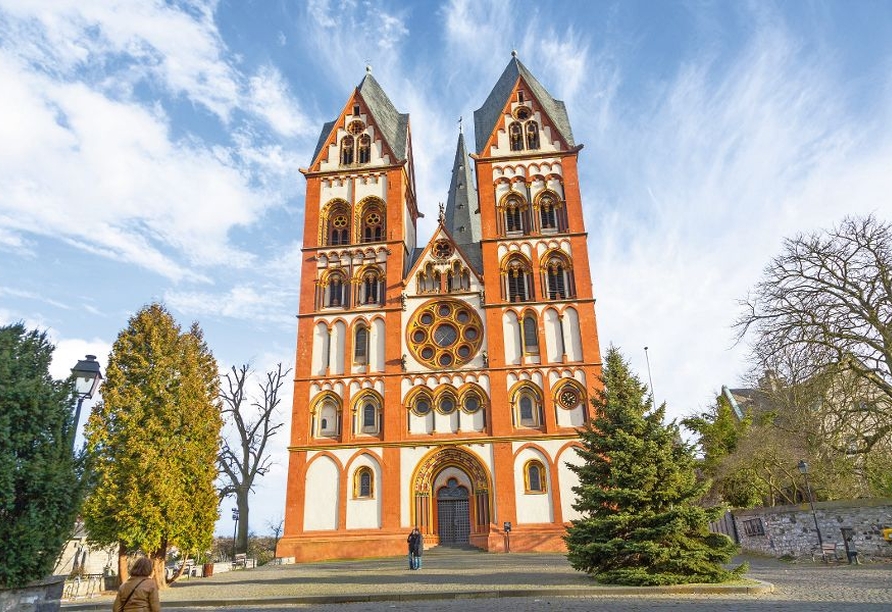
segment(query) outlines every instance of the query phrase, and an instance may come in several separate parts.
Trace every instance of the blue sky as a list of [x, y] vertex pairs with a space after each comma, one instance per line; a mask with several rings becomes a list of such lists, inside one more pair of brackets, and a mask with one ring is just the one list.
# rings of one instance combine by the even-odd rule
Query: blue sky
[[[18, 321], [48, 330], [58, 347], [54, 373], [61, 377], [85, 353], [96, 353], [104, 366], [113, 340], [135, 310], [154, 300], [163, 301], [184, 326], [197, 319], [222, 368], [249, 361], [262, 372], [280, 360], [290, 367], [294, 356], [304, 181], [297, 168], [307, 166], [322, 125], [340, 111], [369, 66], [398, 109], [411, 115], [423, 239], [431, 236], [438, 203], [446, 198], [460, 115], [468, 127], [514, 50], [554, 97], [565, 100], [580, 154], [580, 174], [602, 345], [617, 344], [646, 381], [644, 346], [648, 346], [655, 391], [674, 417], [705, 408], [722, 384], [739, 384], [747, 371], [745, 346], [735, 346], [731, 324], [743, 299], [784, 236], [831, 226], [848, 213], [892, 218], [892, 6], [887, 2], [530, 2], [341, 0], [224, 2], [0, 0], [0, 324]], [[277, 467], [258, 487], [250, 525], [255, 532], [283, 513], [287, 426], [274, 445]], [[230, 533], [228, 501], [219, 531]], [[290, 389], [281, 414], [288, 421]]]

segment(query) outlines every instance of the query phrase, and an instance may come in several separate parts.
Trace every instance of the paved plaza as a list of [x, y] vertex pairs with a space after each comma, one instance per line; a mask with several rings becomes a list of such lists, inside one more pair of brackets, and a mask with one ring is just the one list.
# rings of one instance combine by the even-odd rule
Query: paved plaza
[[[729, 587], [673, 587], [669, 593], [593, 586], [590, 579], [570, 568], [563, 554], [490, 554], [476, 551], [434, 550], [425, 553], [422, 571], [409, 571], [405, 557], [283, 566], [269, 566], [179, 582], [161, 595], [164, 612], [219, 609], [231, 612], [305, 610], [335, 610], [339, 612], [446, 611], [491, 610], [495, 612], [522, 612], [603, 610], [621, 612], [644, 611], [734, 611], [825, 612], [845, 610], [860, 612], [892, 611], [892, 564], [867, 564], [856, 566], [837, 564], [789, 563], [757, 557], [743, 557], [752, 564], [748, 578], [773, 585], [774, 589], [757, 582]], [[111, 609], [110, 596], [62, 605], [65, 612]]]

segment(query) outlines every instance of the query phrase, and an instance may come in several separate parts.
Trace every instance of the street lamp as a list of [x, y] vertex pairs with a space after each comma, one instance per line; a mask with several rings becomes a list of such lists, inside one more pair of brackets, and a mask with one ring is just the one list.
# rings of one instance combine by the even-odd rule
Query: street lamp
[[818, 544], [822, 551], [822, 559], [824, 555], [823, 548], [823, 541], [817, 518], [816, 513], [808, 480], [808, 475], [809, 467], [808, 463], [803, 460], [800, 460], [797, 467], [804, 477], [808, 498], [816, 529]]
[[232, 558], [233, 560], [233, 564], [235, 563], [236, 549], [236, 543], [237, 529], [239, 517], [239, 512], [238, 508], [232, 508], [232, 518], [234, 522], [233, 548]]
[[86, 355], [85, 360], [79, 360], [75, 366], [71, 369], [72, 375], [75, 379], [75, 389], [78, 399], [75, 414], [72, 435], [72, 450], [74, 450], [75, 439], [82, 406], [84, 399], [90, 399], [98, 388], [102, 380], [100, 368], [95, 355]]

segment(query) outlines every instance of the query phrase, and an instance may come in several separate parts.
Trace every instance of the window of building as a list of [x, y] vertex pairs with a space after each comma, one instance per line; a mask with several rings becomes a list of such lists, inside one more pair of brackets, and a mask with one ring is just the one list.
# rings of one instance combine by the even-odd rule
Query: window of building
[[531, 494], [546, 493], [546, 473], [544, 465], [539, 460], [530, 460], [525, 465], [524, 470], [525, 492]]
[[351, 165], [354, 161], [354, 154], [355, 142], [353, 137], [348, 135], [343, 137], [341, 141], [340, 160], [341, 165]]
[[437, 408], [439, 413], [446, 415], [452, 414], [456, 408], [456, 401], [454, 396], [450, 393], [442, 393], [438, 399], [438, 403]]
[[534, 121], [528, 121], [526, 124], [526, 131], [527, 149], [532, 150], [536, 150], [540, 148], [538, 124]]
[[365, 498], [374, 498], [374, 474], [370, 467], [364, 466], [357, 469], [354, 475], [354, 498], [360, 499]]
[[385, 232], [384, 210], [378, 206], [368, 206], [364, 211], [362, 216], [361, 235], [361, 239], [363, 243], [378, 242], [384, 240]]
[[502, 207], [503, 215], [503, 223], [504, 231], [509, 234], [521, 234], [525, 235], [529, 233], [529, 225], [527, 217], [528, 213], [528, 205], [519, 196], [511, 194], [505, 199]]
[[515, 121], [510, 124], [508, 132], [509, 134], [509, 143], [511, 151], [522, 151], [524, 147], [523, 136], [523, 129], [521, 124]]
[[521, 256], [516, 256], [509, 259], [506, 264], [504, 274], [506, 282], [506, 296], [509, 302], [524, 302], [532, 299], [530, 266]]
[[362, 411], [362, 431], [365, 433], [373, 433], [377, 432], [377, 408], [373, 403], [369, 402], [364, 405]]
[[750, 536], [765, 536], [764, 526], [761, 518], [754, 518], [741, 521], [745, 535]]
[[358, 104], [353, 106], [353, 116], [356, 117], [360, 116], [360, 107]]
[[340, 432], [340, 405], [332, 398], [327, 398], [317, 405], [316, 414], [316, 424], [314, 435], [317, 437], [326, 437], [330, 438], [337, 437]]
[[370, 135], [364, 134], [359, 137], [357, 152], [358, 163], [362, 164], [370, 162], [371, 144], [371, 140]]
[[545, 279], [546, 283], [545, 292], [549, 299], [566, 299], [572, 295], [573, 281], [571, 266], [565, 255], [557, 252], [554, 252], [545, 259]]
[[373, 305], [380, 304], [383, 297], [383, 276], [377, 268], [370, 268], [361, 273], [359, 292], [359, 305]]
[[363, 324], [359, 324], [356, 329], [354, 339], [354, 362], [358, 364], [363, 364], [367, 363], [368, 357], [369, 332], [367, 327]]
[[328, 274], [322, 284], [323, 295], [322, 298], [322, 306], [328, 308], [340, 308], [346, 306], [347, 300], [347, 287], [346, 278], [342, 272], [335, 271]]
[[538, 328], [537, 319], [530, 312], [524, 316], [522, 321], [523, 331], [523, 347], [524, 353], [531, 354], [539, 354]]
[[372, 435], [380, 433], [381, 429], [381, 403], [376, 395], [366, 392], [354, 405], [354, 431], [358, 434], [363, 434]]
[[519, 427], [537, 428], [541, 426], [542, 422], [541, 404], [539, 396], [531, 387], [525, 386], [518, 390], [514, 395], [514, 404], [515, 424]]

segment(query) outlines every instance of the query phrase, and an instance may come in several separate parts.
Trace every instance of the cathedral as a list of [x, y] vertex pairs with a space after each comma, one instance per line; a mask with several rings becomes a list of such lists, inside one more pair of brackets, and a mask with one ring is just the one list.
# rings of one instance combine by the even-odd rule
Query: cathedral
[[[405, 554], [407, 533], [417, 525], [427, 545], [470, 546], [489, 551], [564, 551], [565, 524], [578, 516], [572, 506], [577, 478], [567, 465], [579, 463], [577, 429], [592, 416], [589, 396], [598, 383], [601, 363], [577, 165], [579, 152], [564, 103], [554, 98], [514, 54], [474, 119], [473, 152], [459, 131], [446, 206], [417, 201], [409, 114], [400, 113], [369, 70], [335, 120], [324, 125], [309, 167], [300, 169], [306, 179], [306, 203], [292, 419], [284, 532], [276, 555], [306, 561]], [[437, 215], [438, 222], [431, 238], [419, 241], [416, 222], [424, 215]]]

